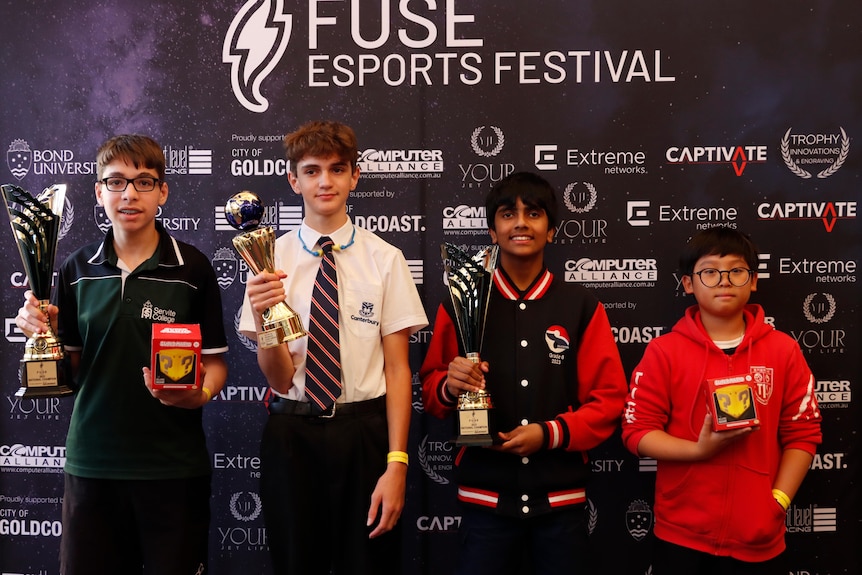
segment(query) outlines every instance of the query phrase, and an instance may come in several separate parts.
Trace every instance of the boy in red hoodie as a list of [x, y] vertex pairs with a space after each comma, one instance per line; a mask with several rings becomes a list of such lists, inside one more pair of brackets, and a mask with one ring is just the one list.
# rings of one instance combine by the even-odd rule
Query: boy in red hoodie
[[[683, 288], [697, 300], [669, 333], [650, 342], [633, 374], [622, 425], [622, 438], [627, 448], [638, 456], [658, 459], [655, 502], [655, 540], [653, 574], [710, 574], [783, 573], [776, 558], [784, 550], [785, 512], [806, 474], [821, 438], [819, 409], [814, 394], [814, 379], [795, 340], [767, 324], [762, 306], [747, 303], [757, 284], [757, 251], [751, 240], [737, 231], [723, 226], [701, 231], [690, 240], [680, 260]], [[715, 432], [704, 390], [708, 379], [751, 375], [757, 385], [751, 385], [757, 413], [757, 426]]]

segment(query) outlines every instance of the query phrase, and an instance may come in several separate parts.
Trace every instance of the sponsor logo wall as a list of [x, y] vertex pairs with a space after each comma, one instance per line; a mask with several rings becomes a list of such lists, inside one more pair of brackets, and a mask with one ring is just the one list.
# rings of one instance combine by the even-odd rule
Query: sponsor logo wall
[[[431, 320], [445, 295], [439, 245], [446, 241], [473, 252], [488, 242], [484, 196], [495, 183], [513, 171], [532, 170], [547, 178], [559, 192], [559, 222], [547, 262], [552, 274], [594, 290], [604, 303], [629, 375], [649, 341], [668, 333], [692, 299], [683, 292], [676, 262], [681, 245], [698, 230], [724, 224], [750, 234], [761, 249], [755, 302], [765, 306], [769, 323], [797, 340], [813, 370], [824, 420], [824, 443], [787, 515], [788, 573], [854, 573], [862, 570], [853, 541], [859, 540], [860, 404], [853, 396], [861, 380], [858, 269], [862, 248], [857, 210], [862, 176], [862, 43], [862, 4], [846, 2], [796, 8], [776, 0], [703, 6], [684, 2], [610, 3], [594, 1], [485, 3], [474, 0], [437, 2], [237, 0], [199, 5], [167, 0], [151, 11], [130, 0], [114, 2], [110, 11], [89, 2], [37, 0], [0, 7], [4, 93], [0, 116], [0, 179], [35, 193], [56, 182], [69, 185], [57, 261], [82, 244], [101, 239], [110, 223], [94, 200], [95, 150], [108, 136], [125, 131], [151, 134], [164, 146], [171, 197], [157, 216], [178, 239], [192, 243], [210, 258], [222, 290], [231, 372], [226, 387], [204, 410], [213, 474], [211, 573], [268, 573], [268, 541], [260, 510], [258, 441], [265, 419], [263, 379], [255, 363], [256, 344], [236, 332], [248, 268], [233, 249], [222, 205], [239, 190], [255, 190], [267, 205], [263, 223], [283, 233], [299, 226], [303, 216], [300, 198], [288, 188], [282, 136], [310, 119], [333, 118], [353, 125], [359, 137], [362, 178], [347, 207], [352, 220], [402, 248]], [[17, 398], [17, 370], [25, 339], [13, 322], [28, 284], [8, 227], [3, 223], [0, 301], [4, 322], [0, 368], [0, 573], [56, 573], [66, 435], [73, 399]], [[414, 375], [407, 506], [404, 512], [404, 573], [451, 573], [462, 513], [455, 499], [454, 423], [424, 414], [418, 377]], [[591, 538], [604, 562], [602, 573], [641, 575], [651, 572], [655, 462], [628, 454], [616, 435], [593, 452], [587, 508]], [[417, 373], [434, 326], [411, 337], [411, 365]], [[374, 321], [374, 309], [349, 310], [358, 321]]]

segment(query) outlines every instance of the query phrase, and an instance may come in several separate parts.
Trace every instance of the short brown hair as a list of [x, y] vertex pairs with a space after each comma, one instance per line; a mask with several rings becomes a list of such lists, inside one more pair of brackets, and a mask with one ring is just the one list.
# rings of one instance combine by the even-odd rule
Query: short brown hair
[[349, 126], [335, 121], [312, 121], [303, 125], [295, 131], [284, 137], [284, 145], [287, 159], [290, 163], [290, 171], [296, 175], [296, 165], [305, 156], [326, 157], [333, 155], [350, 164], [351, 171], [355, 170], [358, 160], [358, 149], [355, 133]]
[[121, 160], [132, 165], [139, 169], [142, 167], [155, 170], [160, 180], [164, 180], [165, 176], [166, 164], [164, 153], [160, 145], [153, 139], [148, 136], [135, 134], [125, 134], [112, 137], [101, 145], [97, 152], [97, 162], [98, 178], [101, 179], [106, 166], [116, 160]]

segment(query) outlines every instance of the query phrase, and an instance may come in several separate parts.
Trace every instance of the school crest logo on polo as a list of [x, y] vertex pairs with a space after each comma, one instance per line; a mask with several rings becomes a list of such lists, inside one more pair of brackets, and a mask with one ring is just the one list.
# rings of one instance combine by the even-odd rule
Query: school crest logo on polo
[[767, 405], [773, 392], [774, 382], [774, 377], [773, 368], [761, 366], [750, 366], [750, 372], [752, 379], [752, 388], [757, 402], [763, 405]]
[[359, 313], [363, 317], [369, 318], [374, 315], [373, 307], [374, 309], [374, 304], [370, 302], [362, 302], [361, 308]]

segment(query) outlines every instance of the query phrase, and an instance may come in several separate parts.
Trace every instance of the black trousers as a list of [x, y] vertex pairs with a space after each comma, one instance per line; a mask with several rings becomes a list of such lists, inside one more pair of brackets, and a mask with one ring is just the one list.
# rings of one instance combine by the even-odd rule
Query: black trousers
[[384, 398], [345, 408], [338, 408], [334, 417], [328, 419], [285, 413], [284, 405], [270, 407], [271, 414], [264, 429], [261, 447], [261, 496], [274, 574], [279, 575], [383, 575], [401, 573], [401, 542], [400, 523], [394, 530], [374, 539], [367, 538], [375, 526], [366, 526], [371, 495], [380, 476], [385, 472], [388, 437]]
[[206, 572], [210, 515], [211, 476], [166, 480], [120, 480], [83, 478], [66, 474], [62, 514], [63, 532], [61, 540], [61, 574], [66, 575], [188, 575]]

